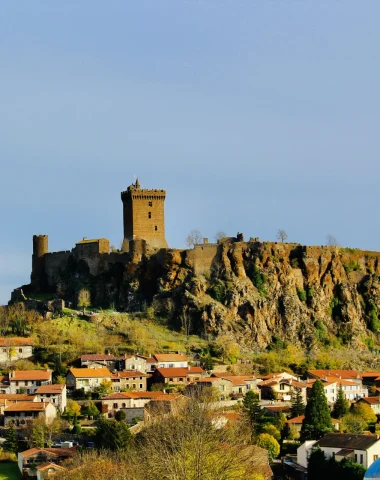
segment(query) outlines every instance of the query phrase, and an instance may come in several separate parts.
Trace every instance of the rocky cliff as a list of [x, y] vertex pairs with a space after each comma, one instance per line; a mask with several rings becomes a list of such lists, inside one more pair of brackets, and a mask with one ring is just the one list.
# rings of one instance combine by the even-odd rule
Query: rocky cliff
[[380, 305], [380, 253], [333, 247], [309, 247], [296, 244], [247, 242], [239, 242], [235, 239], [216, 245], [199, 246], [191, 250], [163, 250], [152, 256], [136, 256], [119, 262], [105, 263], [103, 271], [92, 276], [84, 261], [69, 260], [65, 269], [60, 269], [56, 285], [50, 285], [58, 296], [72, 301], [78, 288], [85, 287], [91, 289], [93, 303], [102, 306], [112, 306], [124, 311], [139, 311], [151, 305], [156, 315], [165, 317], [176, 326], [190, 328], [195, 333], [205, 332], [214, 335], [226, 332], [253, 351], [283, 342], [309, 348], [316, 345], [345, 344], [372, 346], [376, 340], [376, 334], [380, 327], [378, 312]]

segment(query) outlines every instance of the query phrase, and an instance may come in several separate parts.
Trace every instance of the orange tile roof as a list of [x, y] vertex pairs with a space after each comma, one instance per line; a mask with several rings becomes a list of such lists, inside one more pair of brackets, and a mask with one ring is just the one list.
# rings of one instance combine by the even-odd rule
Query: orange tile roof
[[205, 371], [199, 367], [192, 367], [188, 368], [184, 367], [174, 367], [172, 368], [157, 368], [156, 371], [160, 373], [163, 377], [185, 377], [189, 374], [204, 373]]
[[33, 402], [35, 398], [35, 395], [21, 394], [0, 394], [0, 399], [1, 399], [18, 402], [16, 401], [26, 401]]
[[170, 361], [177, 362], [181, 362], [188, 361], [188, 358], [185, 356], [181, 354], [155, 354], [153, 357], [159, 362], [172, 362]]
[[94, 378], [105, 377], [103, 378], [111, 377], [112, 375], [108, 368], [98, 368], [94, 369], [90, 368], [70, 368], [70, 372], [77, 378]]
[[152, 398], [163, 395], [163, 392], [117, 392], [108, 395], [102, 398], [102, 400], [123, 399], [135, 399]]
[[332, 376], [343, 379], [361, 379], [361, 375], [359, 371], [353, 370], [308, 370], [307, 373], [315, 376], [319, 378], [327, 376]]
[[15, 346], [32, 346], [34, 343], [32, 338], [20, 337], [0, 337], [0, 347]]
[[362, 378], [363, 378], [380, 377], [380, 372], [364, 372], [361, 374]]
[[378, 396], [376, 397], [364, 397], [360, 399], [372, 405], [380, 404], [380, 397]]
[[115, 356], [111, 354], [85, 354], [87, 355], [83, 355], [80, 357], [81, 361], [106, 361], [104, 360], [114, 361], [116, 360]]
[[51, 468], [53, 468], [55, 470], [66, 470], [66, 468], [62, 466], [52, 462], [46, 462], [36, 467], [37, 470], [42, 471], [48, 470]]
[[113, 377], [111, 378], [126, 378], [124, 379], [131, 378], [143, 377], [147, 377], [150, 376], [146, 374], [138, 371], [120, 371], [122, 372], [117, 372], [111, 376]]
[[16, 381], [31, 380], [36, 380], [47, 381], [51, 380], [52, 375], [52, 371], [40, 370], [15, 370], [17, 371], [13, 371], [10, 377], [10, 382]]
[[65, 385], [59, 384], [52, 384], [50, 385], [43, 385], [38, 388], [35, 392], [35, 394], [45, 394], [43, 393], [50, 394], [58, 394], [62, 393], [65, 387]]
[[75, 454], [76, 450], [76, 447], [68, 448], [62, 448], [58, 447], [56, 448], [52, 447], [54, 448], [32, 448], [19, 453], [21, 454], [23, 458], [26, 458], [37, 454], [41, 452], [45, 452], [58, 457], [62, 456], [66, 456]]
[[48, 402], [19, 402], [11, 405], [4, 410], [4, 412], [8, 412], [31, 411], [45, 411], [47, 407], [47, 405], [54, 405]]
[[[288, 424], [302, 424], [303, 420], [305, 417], [304, 415], [300, 415], [300, 416], [290, 419], [285, 422]], [[336, 419], [331, 419], [331, 420], [333, 424], [337, 424], [341, 422], [340, 421]]]

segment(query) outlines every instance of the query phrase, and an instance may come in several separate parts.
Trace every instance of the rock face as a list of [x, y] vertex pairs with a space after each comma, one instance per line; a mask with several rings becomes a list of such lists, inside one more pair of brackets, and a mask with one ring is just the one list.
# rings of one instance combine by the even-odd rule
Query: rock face
[[310, 247], [297, 244], [246, 242], [235, 241], [199, 246], [191, 250], [178, 250], [164, 249], [154, 255], [133, 257], [127, 262], [113, 259], [112, 263], [105, 262], [103, 271], [94, 277], [82, 262], [78, 264], [69, 260], [65, 269], [60, 268], [59, 281], [48, 287], [64, 298], [72, 301], [78, 288], [86, 287], [91, 289], [93, 303], [103, 306], [113, 305], [122, 311], [138, 311], [152, 303], [157, 315], [167, 316], [174, 325], [181, 327], [181, 315], [185, 314], [191, 317], [192, 329], [195, 333], [206, 332], [211, 334], [226, 333], [232, 334], [239, 342], [254, 350], [262, 349], [282, 339], [292, 344], [309, 347], [319, 342], [323, 344], [334, 343], [364, 345], [380, 328], [380, 323], [377, 314], [380, 303], [380, 253], [330, 247]]

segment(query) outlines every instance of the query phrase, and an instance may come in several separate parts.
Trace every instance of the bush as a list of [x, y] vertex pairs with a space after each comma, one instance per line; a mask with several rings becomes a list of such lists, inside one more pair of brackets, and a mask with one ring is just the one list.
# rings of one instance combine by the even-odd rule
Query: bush
[[13, 462], [17, 460], [16, 454], [11, 452], [5, 451], [2, 449], [0, 449], [0, 462]]
[[300, 301], [305, 302], [306, 302], [307, 298], [307, 294], [306, 294], [305, 290], [301, 289], [297, 287], [297, 294], [300, 300]]
[[250, 278], [253, 284], [257, 289], [259, 292], [261, 296], [266, 296], [268, 293], [265, 287], [265, 285], [267, 282], [267, 277], [263, 274], [260, 273], [259, 269], [255, 266], [253, 266], [253, 267], [247, 270], [248, 277]]
[[360, 265], [355, 261], [351, 259], [348, 264], [345, 264], [343, 265], [346, 272], [347, 273], [349, 273], [353, 271], [359, 271], [360, 269]]

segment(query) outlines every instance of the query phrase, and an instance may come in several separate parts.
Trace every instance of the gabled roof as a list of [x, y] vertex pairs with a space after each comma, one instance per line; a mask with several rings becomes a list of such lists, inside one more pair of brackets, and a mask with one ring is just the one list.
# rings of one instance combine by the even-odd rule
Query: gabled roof
[[0, 347], [15, 346], [32, 346], [34, 343], [32, 338], [20, 337], [0, 337]]
[[51, 380], [52, 375], [52, 371], [40, 370], [17, 370], [12, 372], [10, 376], [10, 380], [11, 382], [15, 381], [32, 380], [36, 380], [47, 381]]
[[158, 397], [164, 395], [169, 395], [167, 394], [163, 394], [163, 392], [116, 392], [118, 393], [113, 393], [106, 396], [102, 398], [102, 400], [131, 399], [138, 399], [151, 398]]
[[371, 405], [380, 405], [380, 396], [375, 396], [377, 397], [364, 397], [358, 400], [359, 401], [363, 401]]
[[112, 375], [108, 368], [95, 368], [97, 369], [89, 368], [70, 368], [70, 372], [77, 378], [110, 378]]
[[334, 448], [358, 450], [366, 450], [374, 444], [379, 441], [375, 435], [362, 435], [350, 434], [332, 433], [328, 433], [323, 438], [316, 442], [313, 447], [318, 447], [316, 446]]
[[153, 357], [159, 362], [181, 362], [188, 361], [188, 359], [185, 355], [179, 354], [155, 354]]
[[117, 358], [113, 355], [109, 354], [85, 354], [87, 355], [83, 355], [80, 357], [81, 361], [104, 361], [108, 360], [111, 361], [115, 361], [116, 359]]
[[326, 377], [334, 377], [344, 379], [360, 379], [362, 378], [360, 372], [356, 370], [325, 370], [319, 369], [321, 370], [308, 370], [307, 373], [311, 375], [315, 376], [319, 378]]
[[62, 448], [58, 447], [56, 448], [52, 447], [54, 448], [32, 448], [19, 453], [21, 454], [23, 458], [25, 458], [41, 453], [47, 453], [54, 456], [59, 457], [65, 457], [69, 456], [74, 455], [76, 451], [76, 447], [68, 448]]
[[46, 462], [42, 464], [41, 464], [35, 468], [40, 471], [45, 471], [50, 469], [59, 470], [66, 470], [66, 468], [62, 466], [52, 462]]
[[14, 402], [19, 402], [21, 401], [26, 402], [33, 402], [36, 397], [34, 396], [36, 395], [20, 394], [0, 394], [0, 399], [3, 400], [8, 400]]
[[43, 385], [38, 388], [35, 392], [35, 394], [60, 394], [64, 391], [65, 385], [59, 384], [52, 384], [50, 385]]
[[116, 372], [116, 373], [112, 375], [112, 379], [119, 378], [125, 378], [123, 379], [142, 377], [146, 377], [150, 376], [146, 374], [138, 371], [119, 371], [121, 372]]
[[166, 378], [169, 377], [185, 377], [189, 374], [203, 373], [205, 372], [202, 368], [198, 367], [192, 367], [188, 368], [184, 367], [175, 367], [171, 368], [157, 368], [155, 372], [159, 372], [162, 376]]
[[[300, 415], [300, 416], [290, 419], [285, 422], [288, 424], [302, 424], [303, 421], [305, 417], [304, 415]], [[332, 423], [335, 424], [339, 424], [340, 422], [339, 420], [335, 419], [331, 419]]]
[[35, 411], [44, 412], [46, 409], [48, 405], [50, 405], [54, 406], [52, 403], [48, 402], [19, 402], [14, 404], [13, 404], [8, 407], [4, 410], [4, 413], [13, 412], [18, 412], [23, 411], [30, 412]]
[[376, 372], [364, 372], [361, 374], [362, 378], [373, 378], [380, 377], [380, 372], [378, 371]]

